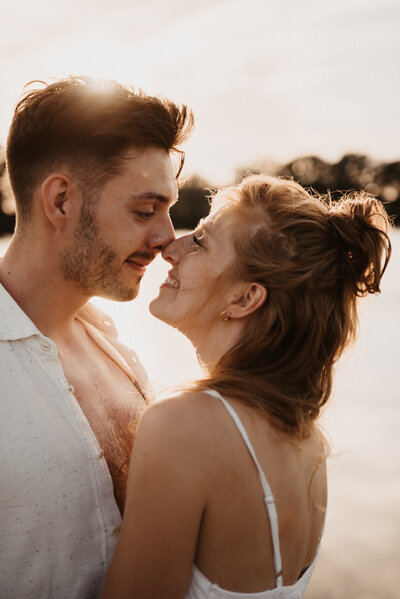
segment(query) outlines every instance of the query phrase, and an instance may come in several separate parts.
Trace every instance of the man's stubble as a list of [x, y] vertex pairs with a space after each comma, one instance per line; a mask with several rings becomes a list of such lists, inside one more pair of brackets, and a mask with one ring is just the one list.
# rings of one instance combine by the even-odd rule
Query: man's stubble
[[69, 247], [60, 252], [59, 257], [60, 268], [65, 281], [73, 281], [84, 294], [90, 296], [99, 296], [118, 301], [128, 301], [134, 299], [137, 295], [141, 277], [137, 276], [137, 284], [130, 288], [121, 281], [121, 271], [123, 263], [115, 250], [103, 241], [96, 217], [94, 202], [88, 198], [83, 201], [79, 221], [74, 232], [74, 240]]

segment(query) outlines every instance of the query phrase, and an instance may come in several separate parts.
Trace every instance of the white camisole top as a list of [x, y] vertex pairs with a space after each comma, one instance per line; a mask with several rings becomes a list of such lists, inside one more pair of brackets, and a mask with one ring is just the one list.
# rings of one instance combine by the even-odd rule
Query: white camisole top
[[195, 565], [193, 565], [191, 582], [184, 599], [302, 599], [316, 563], [319, 550], [319, 545], [313, 563], [302, 574], [295, 584], [288, 586], [282, 586], [282, 563], [279, 539], [278, 518], [274, 498], [270, 486], [258, 461], [252, 445], [245, 429], [239, 417], [233, 408], [217, 391], [209, 390], [204, 392], [217, 398], [222, 402], [234, 421], [240, 433], [257, 468], [264, 493], [265, 502], [270, 523], [276, 576], [276, 588], [254, 593], [244, 593], [234, 592], [222, 589], [218, 584], [210, 582]]

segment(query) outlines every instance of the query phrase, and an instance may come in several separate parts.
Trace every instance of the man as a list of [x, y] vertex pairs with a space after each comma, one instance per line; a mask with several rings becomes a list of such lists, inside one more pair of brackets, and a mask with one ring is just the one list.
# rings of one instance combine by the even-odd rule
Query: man
[[0, 263], [0, 446], [1, 450], [0, 537], [0, 598], [5, 599], [83, 599], [97, 597], [115, 544], [124, 504], [127, 469], [135, 423], [147, 400], [148, 388], [146, 374], [134, 354], [118, 343], [115, 328], [108, 318], [86, 302], [95, 295], [125, 302], [135, 298], [146, 267], [174, 236], [168, 208], [177, 200], [177, 176], [170, 158], [179, 145], [186, 137], [192, 125], [192, 113], [164, 99], [149, 97], [111, 81], [98, 84], [86, 78], [68, 78], [27, 94], [17, 106], [10, 129], [7, 146], [7, 166], [16, 204], [17, 226], [8, 250]]

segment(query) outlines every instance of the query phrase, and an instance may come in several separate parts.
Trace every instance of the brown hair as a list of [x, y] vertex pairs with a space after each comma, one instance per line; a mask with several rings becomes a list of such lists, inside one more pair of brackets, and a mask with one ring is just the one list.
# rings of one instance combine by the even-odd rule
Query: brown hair
[[263, 284], [267, 290], [267, 298], [264, 304], [250, 316], [240, 342], [221, 358], [209, 371], [206, 378], [196, 383], [195, 389], [214, 388], [228, 397], [246, 401], [264, 409], [278, 429], [305, 439], [310, 433], [314, 422], [331, 393], [334, 364], [349, 342], [354, 339], [357, 326], [356, 297], [379, 292], [380, 280], [389, 260], [391, 247], [387, 232], [390, 226], [386, 212], [378, 200], [363, 193], [346, 196], [336, 203], [309, 193], [292, 181], [260, 175], [247, 177], [237, 186], [220, 191], [213, 199], [211, 211], [218, 209], [232, 230], [236, 259], [233, 277]]
[[164, 98], [148, 96], [141, 90], [137, 91], [114, 81], [94, 80], [87, 77], [69, 77], [40, 89], [27, 92], [16, 107], [7, 142], [7, 164], [11, 185], [15, 196], [18, 214], [25, 220], [30, 214], [34, 189], [53, 168], [66, 163], [80, 179], [82, 184], [98, 189], [110, 178], [118, 173], [123, 161], [122, 153], [130, 147], [144, 148], [154, 146], [180, 153], [181, 161], [178, 176], [183, 164], [184, 154], [176, 148], [189, 134], [193, 126], [193, 115], [185, 105], [179, 106]]

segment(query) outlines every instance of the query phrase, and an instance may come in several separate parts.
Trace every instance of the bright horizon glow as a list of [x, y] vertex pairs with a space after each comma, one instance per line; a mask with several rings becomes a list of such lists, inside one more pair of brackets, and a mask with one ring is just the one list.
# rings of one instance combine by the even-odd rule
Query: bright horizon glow
[[192, 137], [184, 148], [187, 156], [185, 174], [197, 173], [216, 185], [230, 182], [236, 168], [249, 167], [268, 159], [284, 162], [302, 155], [316, 154], [328, 160], [336, 160], [348, 152], [367, 153], [373, 158], [390, 161], [399, 159], [400, 120], [397, 116], [400, 99], [400, 80], [398, 74], [400, 6], [397, 0], [338, 0], [333, 4], [307, 0], [300, 5], [294, 0], [249, 0], [245, 7], [240, 0], [172, 0], [168, 3], [156, 0], [144, 4], [117, 0], [110, 4], [105, 0], [86, 4], [73, 0], [67, 3], [38, 0], [35, 5], [23, 0], [4, 9], [0, 29], [2, 56], [0, 114], [0, 145], [4, 146], [14, 107], [26, 83], [33, 79], [52, 80], [72, 74], [114, 79], [187, 104], [195, 111], [196, 127]]

